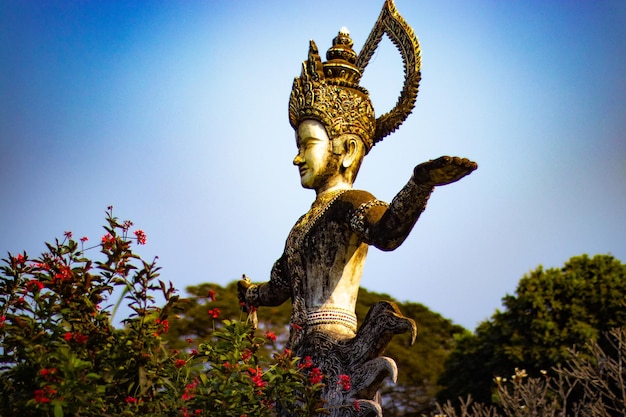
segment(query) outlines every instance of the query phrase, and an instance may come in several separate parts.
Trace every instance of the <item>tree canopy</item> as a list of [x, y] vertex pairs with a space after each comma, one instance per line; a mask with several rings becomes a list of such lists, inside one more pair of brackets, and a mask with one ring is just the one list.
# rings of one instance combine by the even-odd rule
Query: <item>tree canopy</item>
[[531, 375], [538, 375], [542, 371], [562, 364], [570, 358], [569, 348], [575, 346], [582, 350], [589, 340], [599, 340], [602, 334], [626, 324], [626, 266], [610, 255], [582, 256], [572, 257], [562, 268], [545, 269], [540, 266], [521, 279], [514, 295], [508, 295], [503, 298], [504, 309], [495, 313], [490, 319], [480, 324], [474, 333], [466, 333], [458, 337], [455, 349], [448, 359], [445, 370], [439, 381], [445, 387], [438, 395], [439, 400], [455, 399], [470, 394], [478, 401], [490, 402], [494, 376], [510, 376], [515, 368], [524, 369]]

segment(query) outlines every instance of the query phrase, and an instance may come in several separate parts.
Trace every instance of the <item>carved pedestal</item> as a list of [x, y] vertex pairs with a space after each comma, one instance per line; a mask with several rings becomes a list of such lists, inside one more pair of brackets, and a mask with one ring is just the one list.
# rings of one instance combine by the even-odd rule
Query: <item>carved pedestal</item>
[[[402, 315], [395, 303], [380, 301], [372, 307], [355, 337], [347, 340], [337, 340], [325, 333], [312, 331], [304, 336], [301, 346], [295, 347], [294, 355], [304, 358], [309, 356], [315, 365], [320, 368], [326, 377], [322, 398], [325, 402], [324, 406], [330, 414], [319, 414], [335, 417], [349, 417], [383, 416], [378, 394], [378, 390], [385, 379], [390, 378], [394, 383], [397, 378], [397, 369], [395, 360], [381, 355], [395, 333], [396, 334], [411, 332], [411, 343], [416, 339], [417, 327], [413, 320]], [[282, 415], [289, 416], [287, 411]]]

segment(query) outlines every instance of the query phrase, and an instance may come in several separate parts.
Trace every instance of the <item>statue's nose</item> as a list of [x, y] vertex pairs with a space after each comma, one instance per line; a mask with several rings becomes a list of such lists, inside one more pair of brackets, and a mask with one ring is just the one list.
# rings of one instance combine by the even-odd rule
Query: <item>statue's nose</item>
[[304, 160], [300, 152], [298, 152], [298, 153], [293, 160], [293, 164], [297, 166], [298, 165], [302, 164], [304, 161]]

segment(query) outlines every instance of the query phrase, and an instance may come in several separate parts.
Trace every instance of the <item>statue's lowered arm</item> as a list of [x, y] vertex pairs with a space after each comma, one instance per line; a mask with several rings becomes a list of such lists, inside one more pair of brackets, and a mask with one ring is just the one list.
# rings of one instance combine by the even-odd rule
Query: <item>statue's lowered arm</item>
[[244, 310], [246, 310], [250, 307], [267, 306], [276, 306], [280, 305], [286, 301], [291, 297], [291, 286], [288, 278], [284, 271], [284, 263], [287, 256], [283, 255], [275, 263], [272, 268], [269, 281], [261, 284], [252, 284], [248, 281], [242, 280], [238, 282], [239, 298], [241, 302], [245, 303]]

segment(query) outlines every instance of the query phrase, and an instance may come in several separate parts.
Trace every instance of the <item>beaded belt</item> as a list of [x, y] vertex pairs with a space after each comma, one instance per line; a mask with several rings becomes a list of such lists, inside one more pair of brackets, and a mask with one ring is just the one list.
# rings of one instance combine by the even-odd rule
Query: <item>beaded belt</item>
[[312, 326], [326, 324], [340, 324], [345, 326], [354, 332], [357, 330], [357, 320], [356, 315], [345, 310], [337, 309], [324, 309], [320, 310], [314, 311], [307, 313], [307, 325]]

